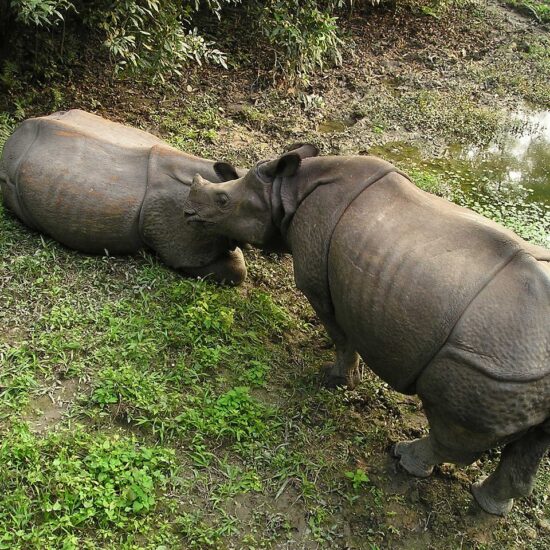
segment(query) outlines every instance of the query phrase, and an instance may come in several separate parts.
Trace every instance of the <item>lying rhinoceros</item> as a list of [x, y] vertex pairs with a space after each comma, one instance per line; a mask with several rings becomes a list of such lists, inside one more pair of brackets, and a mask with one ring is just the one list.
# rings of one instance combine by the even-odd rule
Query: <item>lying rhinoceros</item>
[[[358, 352], [370, 367], [396, 390], [421, 397], [430, 425], [428, 437], [397, 444], [394, 448], [402, 466], [415, 476], [429, 476], [434, 466], [445, 461], [468, 465], [488, 449], [505, 443], [499, 467], [489, 478], [473, 485], [473, 494], [481, 506], [490, 513], [505, 514], [511, 509], [513, 498], [530, 494], [537, 468], [550, 443], [550, 251], [527, 243], [512, 232], [468, 210], [420, 190], [392, 165], [375, 157], [317, 157], [313, 146], [305, 145], [273, 161], [261, 162], [243, 178], [213, 186], [197, 174], [185, 207], [189, 223], [200, 223], [212, 233], [262, 246], [283, 236], [293, 256], [296, 283], [312, 304], [336, 346], [336, 362], [331, 370], [332, 380], [353, 386], [358, 380]], [[233, 168], [221, 163], [216, 170], [230, 177]]]
[[190, 275], [211, 275], [217, 280], [237, 284], [245, 278], [246, 270], [241, 251], [227, 238], [207, 236], [184, 222], [182, 206], [187, 197], [193, 175], [197, 172], [206, 177], [219, 181], [212, 161], [188, 155], [173, 148], [155, 136], [79, 110], [71, 110], [28, 120], [21, 124], [5, 145], [0, 166], [0, 181], [5, 205], [27, 225], [50, 236], [70, 248], [93, 254], [131, 254], [147, 246], [154, 250], [167, 265]]

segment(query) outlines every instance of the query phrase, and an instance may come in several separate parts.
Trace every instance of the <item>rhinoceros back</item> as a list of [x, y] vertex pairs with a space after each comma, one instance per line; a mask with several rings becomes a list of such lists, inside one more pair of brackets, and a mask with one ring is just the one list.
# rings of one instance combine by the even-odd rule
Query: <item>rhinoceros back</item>
[[67, 246], [87, 253], [131, 253], [143, 246], [139, 233], [138, 218], [146, 188], [147, 168], [150, 148], [162, 140], [144, 132], [120, 125], [82, 111], [75, 110], [29, 120], [23, 123], [8, 141], [4, 149], [3, 159], [7, 176], [3, 189], [4, 201], [9, 208], [28, 225], [45, 233]]
[[[502, 365], [502, 355], [492, 362], [478, 361], [478, 367], [496, 378], [527, 379], [542, 375], [541, 362], [548, 361], [548, 317], [550, 313], [547, 275], [545, 280], [528, 250], [527, 243], [508, 230], [468, 210], [421, 191], [399, 174], [389, 174], [364, 191], [348, 208], [334, 231], [329, 254], [329, 281], [336, 317], [370, 367], [399, 391], [413, 391], [415, 380], [452, 335], [474, 354], [491, 353], [496, 356], [503, 351], [521, 363]], [[516, 306], [521, 310], [500, 312], [498, 302]], [[484, 347], [471, 334], [478, 334], [478, 339], [494, 339]], [[497, 286], [493, 283], [507, 275], [507, 283]], [[527, 293], [516, 299], [509, 298], [515, 292]], [[518, 346], [524, 346], [525, 353], [517, 353]], [[537, 311], [529, 313], [524, 309], [530, 307]], [[483, 302], [491, 291], [490, 301]], [[519, 330], [523, 318], [527, 323]]]

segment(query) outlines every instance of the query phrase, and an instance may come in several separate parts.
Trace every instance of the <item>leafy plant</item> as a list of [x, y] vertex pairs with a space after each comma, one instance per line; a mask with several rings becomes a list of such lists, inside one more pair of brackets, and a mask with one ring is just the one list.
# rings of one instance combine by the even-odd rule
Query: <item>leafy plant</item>
[[[162, 82], [171, 77], [181, 75], [182, 68], [191, 63], [209, 62], [226, 66], [226, 55], [214, 46], [214, 42], [205, 38], [193, 23], [194, 15], [203, 10], [219, 18], [224, 5], [237, 4], [241, 0], [209, 0], [203, 3], [192, 0], [181, 2], [174, 0], [123, 0], [115, 3], [110, 0], [93, 0], [89, 2], [77, 0], [13, 0], [9, 4], [7, 15], [13, 24], [5, 24], [5, 33], [12, 45], [17, 45], [12, 50], [22, 63], [28, 63], [30, 57], [34, 58], [37, 75], [39, 66], [51, 67], [69, 57], [64, 48], [68, 36], [73, 43], [71, 53], [86, 43], [88, 36], [99, 39], [112, 64], [115, 74], [128, 74]], [[41, 28], [49, 31], [63, 22], [63, 30], [59, 37], [37, 34], [29, 41], [34, 29]], [[29, 48], [29, 43], [48, 44], [48, 48]], [[71, 15], [70, 25], [66, 25], [67, 15]]]
[[74, 431], [62, 431], [40, 438], [32, 434], [24, 424], [16, 424], [3, 438], [0, 449], [0, 548], [13, 547], [26, 542], [29, 546], [49, 539], [59, 528], [68, 533], [77, 528], [131, 527], [156, 506], [158, 490], [165, 486], [173, 465], [174, 452], [165, 449], [140, 445], [133, 437], [108, 436], [92, 437], [81, 428]]
[[237, 531], [235, 524], [237, 522], [232, 518], [226, 516], [214, 526], [209, 525], [204, 519], [204, 514], [200, 512], [192, 512], [194, 513], [185, 512], [179, 518], [177, 522], [178, 530], [185, 539], [190, 548], [197, 548], [201, 549], [208, 548], [220, 548], [220, 539]]
[[273, 434], [274, 424], [268, 426], [268, 420], [272, 413], [269, 409], [251, 397], [248, 387], [234, 387], [216, 398], [206, 393], [199, 399], [189, 399], [184, 411], [175, 419], [179, 426], [187, 430], [194, 430], [203, 434], [218, 437], [223, 437], [238, 442], [267, 438]]
[[[137, 76], [151, 81], [165, 83], [169, 78], [181, 76], [185, 67], [193, 64], [212, 63], [227, 67], [227, 56], [202, 29], [209, 28], [214, 32], [225, 33], [225, 27], [210, 24], [211, 19], [221, 20], [232, 6], [237, 14], [231, 21], [231, 34], [245, 37], [252, 34], [255, 48], [259, 42], [271, 60], [271, 69], [291, 79], [306, 81], [309, 74], [330, 62], [341, 63], [341, 49], [343, 42], [338, 29], [336, 13], [347, 5], [353, 7], [354, 0], [308, 0], [304, 2], [275, 0], [255, 1], [241, 4], [241, 0], [208, 0], [202, 3], [195, 0], [122, 0], [116, 3], [109, 0], [72, 0], [11, 0], [8, 15], [12, 24], [4, 24], [10, 42], [17, 43], [12, 60], [19, 56], [19, 61], [26, 64], [31, 56], [34, 60], [36, 72], [41, 67], [55, 69], [57, 63], [63, 63], [91, 37], [100, 42], [111, 63], [115, 74]], [[64, 25], [59, 35], [37, 34], [33, 43], [49, 46], [30, 48], [33, 29], [51, 30], [59, 26]], [[71, 49], [65, 47], [68, 42], [72, 44]]]
[[307, 75], [312, 73], [315, 69], [324, 67], [328, 60], [338, 64], [342, 61], [340, 48], [344, 43], [338, 34], [337, 19], [330, 11], [324, 11], [316, 0], [308, 0], [304, 2], [296, 0], [289, 1], [271, 0], [263, 5], [260, 12], [259, 25], [260, 32], [266, 37], [271, 49], [274, 68], [291, 77], [295, 75], [302, 80], [307, 80]]
[[7, 140], [15, 128], [15, 121], [8, 113], [0, 112], [0, 157], [1, 157], [4, 145]]
[[345, 475], [350, 481], [354, 490], [358, 491], [365, 485], [370, 483], [370, 479], [367, 474], [363, 470], [358, 468], [354, 471], [349, 471], [345, 472]]
[[[173, 75], [180, 76], [183, 67], [191, 61], [200, 64], [204, 61], [225, 65], [225, 55], [199, 34], [198, 29], [190, 27], [193, 12], [198, 10], [199, 3], [186, 2], [182, 5], [172, 0], [125, 0], [118, 2], [96, 0], [84, 13], [84, 21], [90, 27], [101, 31], [104, 38], [103, 43], [113, 63], [115, 73], [125, 72], [147, 76], [153, 81], [158, 79], [162, 81]], [[207, 2], [209, 9], [219, 16], [222, 2]]]
[[45, 27], [54, 26], [64, 20], [64, 15], [69, 12], [75, 10], [74, 4], [68, 0], [11, 0], [10, 4], [11, 8], [16, 14], [16, 19], [26, 25], [34, 25], [40, 27]]
[[535, 19], [540, 23], [546, 23], [550, 22], [550, 5], [547, 0], [506, 0], [506, 3], [518, 11]]

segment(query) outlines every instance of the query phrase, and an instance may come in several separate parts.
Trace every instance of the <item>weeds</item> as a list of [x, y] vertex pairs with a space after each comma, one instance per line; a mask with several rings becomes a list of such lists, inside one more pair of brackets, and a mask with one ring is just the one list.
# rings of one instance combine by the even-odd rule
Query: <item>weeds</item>
[[91, 436], [79, 428], [50, 433], [45, 439], [33, 435], [24, 424], [15, 423], [4, 437], [0, 446], [0, 485], [2, 492], [0, 511], [0, 548], [43, 548], [63, 539], [63, 534], [89, 529], [124, 531], [138, 530], [147, 523], [147, 516], [157, 506], [157, 492], [165, 486], [174, 464], [174, 454], [171, 450], [141, 445], [133, 438], [125, 436]]
[[[185, 280], [162, 266], [148, 252], [132, 258], [88, 257], [68, 250], [26, 229], [3, 210], [0, 214], [0, 284], [2, 289], [0, 349], [0, 547], [19, 549], [98, 548], [125, 550], [176, 548], [355, 548], [446, 547], [499, 548], [514, 546], [542, 549], [548, 547], [548, 463], [542, 467], [533, 496], [519, 504], [505, 522], [489, 520], [472, 505], [466, 486], [481, 473], [478, 463], [465, 470], [442, 467], [428, 481], [416, 480], [397, 470], [387, 450], [395, 440], [421, 436], [427, 430], [418, 400], [393, 392], [369, 371], [356, 390], [330, 392], [320, 388], [317, 369], [334, 354], [312, 310], [293, 288], [290, 258], [246, 251], [251, 281], [239, 289], [224, 289], [203, 281]], [[374, 82], [379, 58], [366, 54], [354, 68], [361, 77], [330, 71], [312, 85], [312, 102], [277, 89], [243, 99], [254, 103], [230, 119], [226, 103], [243, 103], [242, 91], [258, 84], [236, 80], [220, 91], [192, 88], [187, 97], [169, 100], [143, 114], [176, 146], [208, 157], [229, 153], [239, 164], [273, 152], [268, 144], [302, 140], [302, 128], [314, 128], [334, 107], [333, 119], [346, 121], [345, 131], [309, 137], [322, 140], [324, 149], [347, 154], [349, 144], [337, 136], [355, 136], [363, 149], [373, 137], [386, 142], [406, 128], [422, 137], [485, 142], [510, 122], [497, 109], [483, 107], [475, 93], [481, 88], [545, 99], [542, 73], [548, 62], [545, 38], [538, 36], [508, 52], [502, 45], [503, 65], [514, 61], [508, 74], [500, 68], [493, 83], [490, 67], [457, 60], [457, 70], [440, 87], [418, 86], [418, 56], [409, 72], [400, 76], [399, 89]], [[532, 206], [523, 192], [497, 188], [490, 173], [474, 178], [480, 192], [475, 200], [465, 193], [474, 181], [462, 166], [424, 164], [408, 148], [399, 162], [423, 188], [466, 204], [538, 242], [547, 234], [547, 212]], [[32, 95], [18, 96], [19, 113], [0, 118], [6, 137], [23, 110], [33, 113], [53, 105], [63, 108], [77, 98], [123, 118], [129, 112], [104, 107], [113, 95], [95, 90], [92, 101], [82, 88], [63, 87], [45, 95], [43, 105]], [[467, 67], [476, 80], [453, 89], [457, 72]], [[240, 151], [225, 135], [249, 132]], [[76, 386], [79, 392], [68, 396], [54, 388]], [[5, 67], [2, 78], [7, 84], [18, 74]], [[488, 472], [496, 459], [493, 452], [481, 465]], [[333, 87], [338, 101], [323, 91]], [[357, 101], [349, 117], [350, 97]]]
[[351, 471], [345, 472], [345, 476], [349, 479], [352, 485], [354, 491], [356, 492], [366, 484], [370, 483], [370, 479], [364, 471], [360, 469], [356, 469], [355, 471]]
[[550, 23], [550, 7], [547, 1], [543, 0], [506, 0], [506, 3], [521, 13], [534, 18], [540, 23]]
[[1, 157], [4, 145], [7, 140], [14, 130], [15, 128], [15, 120], [8, 114], [0, 111], [0, 157]]
[[169, 113], [163, 116], [154, 116], [155, 120], [166, 135], [166, 141], [175, 147], [191, 153], [200, 154], [206, 146], [211, 145], [216, 138], [221, 125], [221, 117], [216, 105], [216, 98], [205, 95], [192, 102], [183, 112]]

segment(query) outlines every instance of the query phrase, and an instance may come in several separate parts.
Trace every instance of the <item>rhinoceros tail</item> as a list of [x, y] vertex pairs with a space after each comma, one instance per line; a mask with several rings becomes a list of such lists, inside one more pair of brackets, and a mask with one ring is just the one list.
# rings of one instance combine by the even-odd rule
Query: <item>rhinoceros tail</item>
[[2, 191], [2, 195], [6, 194], [5, 193], [4, 189], [6, 188], [8, 181], [8, 175], [6, 167], [5, 168], [3, 160], [0, 156], [0, 188]]
[[2, 193], [2, 199], [4, 206], [14, 214], [29, 227], [33, 229], [37, 229], [36, 225], [29, 216], [25, 213], [25, 209], [22, 207], [21, 202], [18, 196], [16, 185], [11, 180], [6, 168], [2, 164], [0, 160], [0, 185]]

